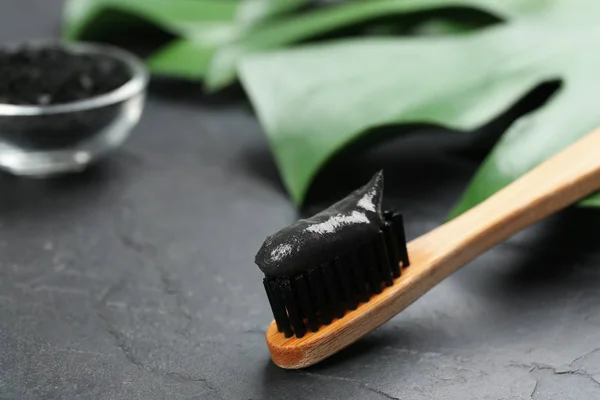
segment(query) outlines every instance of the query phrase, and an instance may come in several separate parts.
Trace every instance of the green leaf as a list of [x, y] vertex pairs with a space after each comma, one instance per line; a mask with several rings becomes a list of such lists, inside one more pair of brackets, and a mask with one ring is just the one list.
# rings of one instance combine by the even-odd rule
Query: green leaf
[[[160, 49], [147, 60], [151, 72], [155, 74], [192, 80], [204, 80], [213, 57], [218, 48], [236, 39], [232, 36], [223, 36], [220, 40], [207, 43], [203, 35], [196, 35], [192, 37], [186, 37], [178, 39]], [[236, 17], [238, 26], [236, 30], [237, 36], [243, 36], [245, 32], [250, 31], [254, 26], [272, 17], [290, 12], [312, 0], [244, 0], [238, 6]]]
[[277, 15], [288, 13], [302, 6], [309, 4], [313, 0], [245, 0], [239, 5], [237, 20], [247, 25], [251, 25]]
[[146, 60], [149, 69], [153, 74], [170, 77], [176, 77], [191, 80], [199, 80], [203, 79], [214, 53], [214, 45], [197, 42], [185, 39], [178, 39], [159, 50]]
[[[209, 32], [215, 31], [214, 35], [232, 25], [235, 20], [239, 4], [232, 0], [91, 0], [68, 0], [65, 5], [64, 18], [65, 36], [72, 39], [77, 39], [93, 33], [89, 30], [103, 30], [112, 25], [115, 19], [120, 20], [123, 14], [137, 17], [146, 20], [160, 28], [177, 35], [194, 36], [205, 35]], [[109, 18], [101, 18], [108, 13]], [[94, 24], [99, 20], [101, 24]]]
[[255, 25], [274, 16], [286, 13], [308, 3], [311, 0], [114, 0], [67, 0], [64, 14], [65, 18], [64, 33], [68, 39], [101, 38], [119, 31], [128, 34], [136, 30], [139, 21], [143, 21], [179, 37], [148, 57], [147, 62], [150, 69], [155, 74], [194, 80], [203, 79], [206, 71], [217, 48], [241, 35]]
[[[270, 141], [284, 181], [294, 201], [300, 205], [313, 178], [330, 158], [374, 128], [388, 125], [422, 123], [439, 125], [463, 131], [470, 131], [484, 125], [542, 82], [560, 79], [563, 85], [542, 108], [517, 120], [486, 159], [453, 214], [457, 214], [475, 205], [600, 124], [595, 98], [600, 86], [596, 73], [600, 68], [600, 56], [593, 50], [600, 37], [597, 21], [600, 16], [600, 4], [594, 0], [554, 1], [534, 0], [527, 2], [470, 1], [491, 13], [504, 9], [505, 24], [464, 35], [442, 37], [352, 40], [252, 56], [243, 61], [240, 68], [241, 78]], [[600, 199], [587, 200], [587, 205], [600, 205]], [[454, 1], [439, 4], [468, 4]], [[423, 6], [424, 0], [411, 2]]]
[[96, 38], [112, 33], [120, 27], [124, 34], [129, 34], [137, 28], [133, 21], [142, 20], [179, 37], [146, 59], [150, 69], [154, 74], [193, 79], [199, 79], [203, 77], [216, 48], [225, 42], [232, 40], [240, 31], [237, 21], [240, 2], [231, 0], [68, 0], [65, 7], [65, 37], [76, 39], [91, 37]]
[[[375, 1], [353, 2], [323, 10], [314, 11], [305, 15], [295, 16], [264, 25], [229, 43], [219, 49], [211, 63], [206, 76], [207, 87], [212, 90], [217, 90], [235, 81], [237, 63], [246, 55], [260, 51], [281, 48], [338, 30], [381, 18], [388, 18], [394, 15], [403, 15], [412, 12], [434, 10], [452, 5], [459, 4], [446, 0], [373, 0]], [[468, 6], [472, 3], [485, 3], [489, 5], [488, 11], [492, 14], [502, 18], [521, 13], [525, 14], [531, 11], [531, 6], [523, 7], [523, 1], [512, 0], [504, 1], [500, 6], [496, 6], [497, 0], [479, 1], [472, 1], [464, 1], [458, 5]], [[464, 31], [464, 25], [456, 29], [456, 24], [445, 23], [446, 31]]]

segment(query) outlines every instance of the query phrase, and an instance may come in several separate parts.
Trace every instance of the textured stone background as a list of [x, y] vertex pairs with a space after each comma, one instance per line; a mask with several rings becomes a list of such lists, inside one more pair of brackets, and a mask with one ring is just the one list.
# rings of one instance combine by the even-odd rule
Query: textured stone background
[[[0, 175], [0, 399], [76, 398], [91, 399], [458, 399], [600, 399], [600, 237], [592, 232], [600, 225], [600, 214], [593, 210], [568, 210], [498, 246], [444, 282], [389, 323], [339, 355], [311, 369], [293, 372], [280, 370], [270, 363], [263, 335], [271, 315], [252, 259], [263, 238], [298, 217], [283, 191], [265, 141], [256, 122], [239, 94], [206, 98], [192, 85], [154, 82], [143, 121], [122, 151], [84, 175], [51, 181], [22, 180]], [[466, 146], [455, 136], [430, 135], [391, 143], [330, 172], [314, 190], [311, 210], [360, 184], [382, 165], [388, 173], [388, 202], [397, 205], [405, 214], [410, 238], [440, 224], [476, 166], [458, 150]], [[0, 5], [0, 41], [58, 36], [60, 0], [1, 0]]]

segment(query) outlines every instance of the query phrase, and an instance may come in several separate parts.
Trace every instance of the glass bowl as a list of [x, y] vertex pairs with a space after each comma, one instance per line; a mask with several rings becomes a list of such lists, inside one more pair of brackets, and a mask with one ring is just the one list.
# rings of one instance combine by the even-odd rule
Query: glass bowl
[[126, 67], [130, 73], [130, 79], [117, 89], [103, 94], [77, 101], [45, 106], [0, 104], [0, 168], [16, 175], [42, 177], [83, 170], [87, 166], [121, 145], [130, 134], [132, 129], [140, 119], [144, 104], [149, 75], [141, 60], [128, 52], [111, 46], [87, 43], [71, 43], [42, 42], [24, 44], [29, 48], [60, 48], [71, 54], [101, 55], [112, 58]]

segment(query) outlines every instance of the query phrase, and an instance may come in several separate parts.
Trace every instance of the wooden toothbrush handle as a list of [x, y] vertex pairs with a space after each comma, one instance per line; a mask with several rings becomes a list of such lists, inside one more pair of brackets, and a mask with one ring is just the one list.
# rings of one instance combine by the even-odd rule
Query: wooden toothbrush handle
[[410, 242], [408, 248], [411, 264], [392, 285], [357, 308], [315, 332], [306, 334], [303, 338], [286, 338], [278, 331], [274, 321], [269, 327], [266, 337], [273, 362], [284, 368], [301, 368], [317, 363], [342, 349], [393, 317], [449, 275], [494, 245], [535, 222], [600, 189], [600, 128], [547, 161], [469, 211], [440, 227]]
[[432, 287], [444, 278], [488, 249], [528, 226], [599, 190], [600, 190], [600, 127], [529, 172], [482, 203], [449, 222], [410, 243], [409, 250], [414, 265], [427, 264], [431, 270], [428, 274], [431, 280], [426, 286]]

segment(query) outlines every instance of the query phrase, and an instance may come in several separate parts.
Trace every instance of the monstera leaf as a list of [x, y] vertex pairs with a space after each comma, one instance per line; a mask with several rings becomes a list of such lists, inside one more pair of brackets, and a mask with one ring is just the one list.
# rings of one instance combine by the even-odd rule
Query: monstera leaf
[[[422, 15], [413, 15], [413, 19], [400, 17], [422, 12], [446, 9], [451, 5], [456, 8], [455, 3], [444, 0], [372, 0], [350, 2], [342, 6], [333, 7], [299, 16], [293, 16], [264, 25], [236, 39], [225, 44], [219, 48], [209, 66], [206, 77], [206, 82], [209, 89], [219, 89], [229, 84], [235, 80], [237, 63], [246, 55], [261, 51], [287, 47], [292, 44], [306, 41], [329, 33], [362, 25], [370, 21], [375, 22], [379, 19], [389, 19], [396, 16], [395, 26], [411, 26], [415, 19], [419, 19]], [[464, 0], [462, 5], [486, 4], [489, 11], [493, 11], [495, 16], [503, 18], [524, 14], [531, 11], [526, 1], [518, 0], [505, 0], [501, 2], [493, 0]], [[461, 21], [446, 21], [453, 24], [452, 31], [464, 30]]]
[[[244, 56], [252, 52], [285, 47], [338, 32], [346, 35], [348, 29], [371, 23], [376, 26], [378, 19], [389, 19], [395, 16], [401, 17], [415, 8], [414, 2], [401, 0], [339, 0], [334, 2], [319, 0], [97, 0], [67, 0], [65, 10], [65, 36], [70, 39], [103, 39], [107, 36], [136, 34], [142, 22], [176, 36], [173, 40], [149, 55], [146, 62], [153, 73], [166, 76], [203, 81], [207, 89], [212, 91], [220, 89], [236, 81], [236, 63]], [[455, 32], [470, 29], [473, 21], [472, 15], [467, 21], [437, 21], [436, 27]], [[393, 21], [394, 33], [412, 26], [411, 19]], [[424, 0], [419, 10], [433, 9], [444, 1], [438, 0]], [[522, 8], [516, 0], [509, 0], [509, 5], [495, 8], [510, 10]], [[304, 7], [321, 4], [310, 11], [299, 15], [291, 12]], [[377, 33], [386, 33], [380, 28]]]
[[240, 21], [247, 24], [252, 24], [272, 17], [277, 15], [284, 14], [311, 3], [314, 0], [242, 0], [239, 6], [238, 19]]
[[162, 75], [190, 79], [203, 79], [215, 51], [219, 47], [242, 36], [254, 26], [277, 15], [289, 12], [307, 3], [312, 0], [67, 0], [65, 6], [64, 36], [69, 39], [102, 39], [106, 36], [118, 33], [129, 35], [133, 33], [141, 20], [175, 36], [173, 41], [157, 51], [148, 58], [148, 64], [152, 72]]
[[[503, 19], [503, 23], [461, 35], [428, 37], [368, 38], [340, 41], [251, 56], [242, 61], [240, 69], [241, 79], [269, 139], [285, 184], [295, 202], [301, 204], [312, 180], [325, 163], [349, 145], [378, 127], [403, 124], [432, 124], [467, 132], [482, 126], [499, 115], [532, 89], [544, 82], [559, 81], [561, 86], [542, 107], [516, 120], [484, 161], [453, 213], [458, 214], [477, 204], [571, 143], [600, 125], [600, 113], [596, 95], [600, 90], [600, 56], [594, 49], [600, 39], [600, 2], [593, 0], [520, 0], [516, 1], [448, 0], [435, 2], [438, 7], [451, 6], [474, 7]], [[413, 11], [431, 6], [432, 0], [402, 0], [404, 6]], [[600, 195], [585, 200], [583, 204], [600, 206]]]
[[123, 17], [129, 17], [144, 20], [168, 32], [178, 35], [202, 36], [208, 32], [224, 30], [232, 25], [238, 11], [239, 2], [232, 0], [88, 0], [67, 0], [64, 12], [65, 24], [64, 28], [67, 38], [77, 38], [100, 35], [105, 31], [121, 27], [128, 28], [127, 20]]
[[207, 42], [205, 35], [187, 35], [170, 43], [158, 51], [147, 61], [151, 71], [157, 74], [194, 80], [202, 80], [206, 82], [209, 89], [219, 89], [235, 81], [235, 64], [229, 66], [228, 81], [219, 80], [216, 84], [218, 77], [214, 78], [208, 72], [211, 68], [214, 72], [213, 61], [215, 53], [223, 46], [240, 38], [253, 31], [255, 26], [274, 17], [294, 10], [310, 2], [310, 0], [242, 0], [236, 7], [236, 14], [233, 20], [234, 26], [229, 35], [222, 35], [213, 40]]
[[102, 39], [106, 36], [118, 34], [132, 35], [141, 21], [176, 36], [175, 43], [167, 45], [166, 49], [157, 51], [161, 56], [155, 61], [150, 60], [149, 65], [154, 72], [172, 76], [185, 77], [202, 76], [217, 46], [237, 36], [239, 29], [236, 20], [239, 7], [239, 2], [231, 0], [67, 0], [65, 7], [65, 36], [70, 39]]

